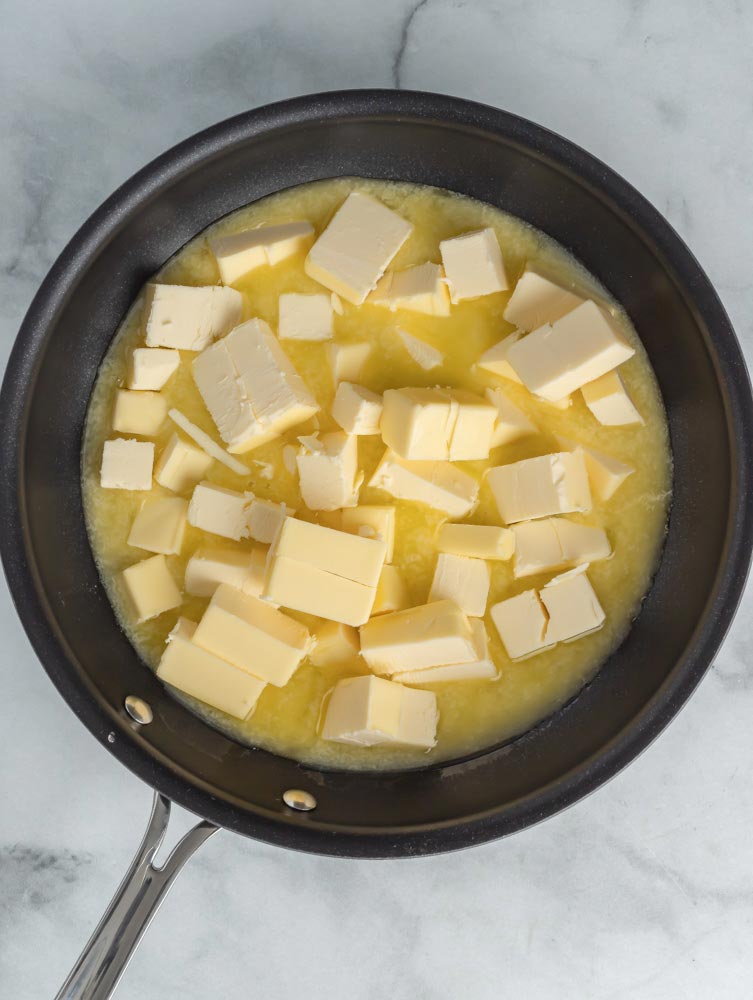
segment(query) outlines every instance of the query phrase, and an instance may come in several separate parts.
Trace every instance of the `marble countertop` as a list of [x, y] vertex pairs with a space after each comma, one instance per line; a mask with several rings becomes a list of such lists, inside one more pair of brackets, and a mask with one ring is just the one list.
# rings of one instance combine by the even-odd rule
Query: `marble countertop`
[[[3, 208], [0, 290], [0, 358], [3, 364], [31, 295], [63, 245], [94, 207], [144, 162], [200, 128], [252, 106], [310, 91], [367, 86], [418, 88], [457, 94], [517, 112], [566, 135], [608, 162], [664, 212], [701, 260], [726, 304], [749, 358], [753, 361], [753, 228], [753, 73], [753, 8], [740, 2], [653, 0], [537, 4], [512, 0], [286, 0], [104, 4], [88, 0], [31, 4], [5, 3], [0, 51], [0, 192]], [[578, 806], [519, 836], [455, 855], [401, 862], [337, 861], [293, 854], [222, 833], [208, 842], [179, 878], [117, 991], [120, 1000], [250, 996], [414, 1000], [521, 996], [538, 1000], [700, 1000], [750, 997], [753, 980], [753, 781], [753, 673], [746, 654], [753, 642], [753, 590], [749, 589], [723, 651], [693, 699], [657, 743], [621, 775]], [[5, 651], [0, 664], [0, 993], [15, 1000], [53, 996], [117, 884], [141, 836], [152, 798], [149, 789], [101, 750], [57, 695], [30, 650], [2, 583], [0, 626]]]

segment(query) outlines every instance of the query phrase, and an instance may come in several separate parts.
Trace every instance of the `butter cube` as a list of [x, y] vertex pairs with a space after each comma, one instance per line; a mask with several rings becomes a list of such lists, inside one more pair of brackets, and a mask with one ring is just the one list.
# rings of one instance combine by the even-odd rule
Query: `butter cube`
[[396, 332], [405, 349], [413, 361], [419, 365], [422, 369], [427, 371], [440, 366], [445, 362], [445, 356], [440, 351], [420, 338], [414, 336], [398, 328]]
[[363, 624], [360, 630], [362, 655], [373, 673], [390, 676], [397, 673], [443, 665], [470, 662], [476, 659], [473, 635], [468, 618], [456, 603], [450, 600], [442, 600], [420, 606], [375, 617]]
[[231, 455], [221, 447], [204, 431], [191, 421], [179, 410], [173, 408], [168, 411], [168, 417], [212, 459], [218, 461], [223, 464], [236, 474], [246, 477], [250, 472], [249, 468]]
[[144, 622], [180, 605], [182, 601], [181, 594], [168, 568], [165, 556], [160, 554], [151, 557], [128, 567], [118, 575], [125, 595], [138, 622]]
[[412, 603], [407, 585], [403, 576], [398, 567], [388, 564], [384, 564], [376, 590], [376, 594], [371, 613], [373, 616], [403, 610], [411, 607]]
[[128, 388], [132, 390], [151, 390], [160, 391], [180, 365], [180, 354], [176, 349], [154, 348], [135, 348], [132, 353], [129, 367]]
[[340, 576], [298, 559], [278, 555], [272, 561], [263, 595], [281, 606], [352, 626], [362, 625], [370, 616], [376, 592], [376, 588]]
[[358, 462], [357, 437], [339, 432], [323, 434], [320, 440], [307, 438], [297, 458], [301, 494], [304, 502], [310, 510], [331, 510], [356, 505], [363, 476], [359, 475]]
[[209, 246], [216, 259], [222, 282], [226, 285], [231, 285], [250, 272], [262, 266], [272, 266], [306, 249], [314, 239], [314, 228], [307, 222], [295, 221], [287, 223], [265, 226], [209, 240]]
[[464, 234], [455, 238], [440, 242], [440, 251], [452, 302], [456, 304], [462, 300], [504, 291], [508, 285], [499, 244], [494, 230], [489, 227], [480, 231]]
[[375, 287], [387, 267], [413, 230], [412, 225], [371, 196], [352, 191], [341, 205], [324, 231], [315, 242], [306, 259], [304, 267], [309, 276], [353, 304], [360, 305]]
[[509, 399], [500, 388], [489, 388], [485, 390], [486, 399], [497, 409], [497, 418], [492, 437], [492, 448], [507, 444], [538, 432], [536, 425], [528, 418], [526, 414]]
[[579, 296], [561, 287], [535, 270], [528, 267], [518, 281], [503, 314], [505, 320], [526, 331], [532, 331], [546, 324], [553, 324], [585, 301]]
[[396, 498], [418, 502], [442, 511], [453, 517], [462, 517], [472, 512], [478, 502], [479, 484], [475, 478], [448, 462], [413, 461], [409, 462], [402, 459], [388, 448], [368, 484], [382, 490]]
[[127, 541], [128, 545], [163, 554], [178, 554], [181, 550], [185, 533], [188, 502], [178, 497], [161, 497], [145, 500], [134, 520]]
[[386, 744], [425, 748], [430, 748], [435, 744], [438, 715], [435, 695], [431, 692], [413, 690], [377, 677], [365, 676], [348, 678], [339, 681], [330, 694], [321, 735], [324, 740], [365, 747]]
[[451, 422], [454, 408], [457, 405], [457, 412], [454, 418], [450, 440], [448, 457], [450, 461], [464, 461], [488, 457], [498, 427], [498, 407], [466, 389], [445, 390], [451, 398]]
[[451, 664], [409, 671], [393, 675], [393, 680], [398, 683], [410, 685], [421, 685], [462, 681], [496, 679], [497, 669], [488, 650], [488, 640], [483, 620], [475, 617], [470, 622], [477, 659], [467, 663]]
[[113, 412], [112, 427], [116, 432], [152, 436], [157, 434], [167, 415], [167, 404], [163, 396], [155, 392], [118, 389], [115, 395], [115, 402]]
[[266, 685], [263, 681], [234, 666], [194, 644], [191, 639], [196, 627], [195, 623], [182, 619], [171, 634], [157, 669], [157, 676], [165, 683], [204, 703], [239, 719], [245, 719], [249, 717]]
[[371, 587], [376, 587], [385, 559], [387, 547], [385, 542], [377, 539], [367, 538], [294, 518], [287, 518], [283, 525], [273, 550], [273, 557], [286, 557], [304, 562], [335, 575]]
[[496, 408], [480, 397], [465, 390], [429, 388], [386, 389], [383, 397], [384, 407], [381, 425], [383, 441], [402, 458], [421, 461], [468, 460], [488, 458], [497, 417]]
[[384, 542], [386, 546], [386, 562], [390, 563], [393, 558], [396, 522], [396, 512], [394, 507], [378, 505], [360, 505], [344, 509], [340, 512], [337, 525], [341, 531], [367, 538], [376, 539]]
[[371, 345], [367, 343], [357, 342], [353, 343], [332, 343], [326, 345], [326, 356], [332, 373], [333, 381], [336, 387], [341, 381], [349, 381], [354, 382], [358, 380], [371, 352]]
[[187, 593], [198, 597], [211, 597], [219, 585], [224, 583], [243, 591], [258, 598], [262, 593], [267, 557], [267, 550], [258, 546], [251, 549], [225, 548], [217, 546], [202, 546], [191, 556], [186, 565], [184, 586]]
[[559, 514], [578, 511], [583, 512], [591, 510], [591, 499], [584, 457], [580, 452], [561, 452], [524, 460], [490, 469], [487, 475], [500, 515], [507, 524]]
[[543, 650], [554, 644], [547, 636], [548, 615], [536, 590], [527, 590], [511, 598], [502, 601], [492, 606], [490, 613], [500, 638], [510, 658], [518, 659]]
[[154, 457], [154, 443], [118, 438], [104, 442], [100, 475], [101, 488], [145, 491], [152, 489], [152, 476]]
[[558, 401], [621, 364], [635, 353], [635, 349], [622, 338], [611, 316], [590, 300], [584, 302], [566, 315], [552, 324], [541, 326], [513, 345], [508, 353], [508, 360], [529, 390], [549, 401]]
[[193, 363], [193, 377], [199, 391], [221, 435], [231, 453], [245, 452], [271, 440], [287, 429], [306, 420], [318, 411], [319, 407], [266, 323], [257, 318], [235, 328], [232, 332], [197, 356]]
[[242, 320], [243, 300], [241, 294], [233, 289], [214, 286], [197, 287], [162, 284], [152, 284], [149, 288], [144, 310], [145, 320], [145, 338], [147, 347], [161, 347], [200, 352], [217, 338], [225, 335]]
[[309, 656], [312, 663], [316, 666], [338, 665], [353, 661], [360, 655], [360, 638], [357, 628], [332, 621], [325, 621], [316, 632], [316, 644]]
[[564, 438], [559, 438], [559, 443], [562, 448], [571, 451], [579, 451], [583, 454], [591, 488], [599, 500], [603, 502], [608, 501], [622, 484], [635, 470], [630, 466], [613, 457]]
[[243, 494], [205, 481], [196, 486], [192, 495], [187, 515], [189, 524], [202, 530], [235, 540], [248, 537], [248, 526], [247, 511], [249, 499]]
[[280, 339], [288, 339], [310, 341], [323, 341], [332, 339], [334, 333], [333, 326], [333, 309], [331, 296], [325, 293], [319, 294], [308, 294], [286, 293], [279, 297], [279, 313], [278, 332]]
[[506, 378], [522, 385], [522, 381], [509, 362], [508, 354], [513, 345], [517, 343], [523, 335], [522, 331], [516, 330], [501, 341], [494, 345], [482, 354], [476, 363], [476, 367], [492, 374]]
[[275, 541], [286, 518], [294, 515], [296, 511], [283, 504], [256, 498], [252, 498], [247, 509], [248, 536], [256, 541], [265, 544], [270, 544]]
[[587, 564], [559, 576], [550, 581], [540, 592], [540, 597], [549, 617], [545, 639], [550, 643], [573, 640], [601, 628], [605, 620], [605, 614], [586, 574]]
[[514, 576], [518, 578], [534, 574], [563, 569], [580, 564], [593, 562], [611, 557], [611, 547], [606, 532], [601, 528], [578, 524], [565, 518], [556, 517], [515, 524], [512, 529], [515, 535], [515, 553]]
[[352, 382], [342, 381], [337, 388], [331, 410], [332, 417], [348, 435], [375, 435], [380, 433], [380, 424], [383, 408], [382, 396]]
[[237, 667], [274, 686], [281, 687], [288, 683], [312, 645], [311, 636], [305, 626], [263, 601], [225, 584], [219, 584], [194, 633], [193, 642]]
[[490, 583], [490, 571], [485, 561], [481, 559], [446, 553], [439, 553], [428, 599], [432, 602], [448, 599], [453, 601], [469, 616], [481, 617], [485, 613]]
[[511, 558], [515, 549], [515, 535], [511, 529], [496, 526], [444, 523], [438, 530], [436, 540], [437, 549], [441, 552], [487, 560], [506, 560]]
[[448, 316], [450, 312], [450, 299], [441, 265], [427, 262], [401, 271], [387, 273], [379, 282], [376, 288], [367, 299], [368, 303], [385, 307], [393, 311], [401, 309], [437, 316]]
[[591, 412], [602, 425], [611, 426], [619, 426], [645, 423], [629, 395], [620, 376], [615, 370], [583, 386], [581, 390], [584, 401]]
[[182, 493], [195, 486], [207, 473], [214, 459], [202, 450], [183, 440], [174, 432], [162, 453], [155, 469], [155, 479], [163, 487], [177, 493]]

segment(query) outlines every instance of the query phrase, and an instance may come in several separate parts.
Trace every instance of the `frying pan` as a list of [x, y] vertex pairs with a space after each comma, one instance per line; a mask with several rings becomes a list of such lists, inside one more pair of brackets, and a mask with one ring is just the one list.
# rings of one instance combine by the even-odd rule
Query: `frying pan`
[[[351, 91], [304, 97], [240, 115], [186, 140], [135, 175], [93, 214], [58, 258], [29, 309], [10, 358], [0, 398], [0, 504], [2, 559], [19, 615], [42, 665], [73, 711], [106, 748], [157, 791], [150, 827], [129, 874], [59, 997], [107, 997], [152, 913], [181, 865], [195, 847], [220, 826], [282, 847], [348, 857], [412, 856], [466, 847], [518, 831], [568, 806], [613, 776], [656, 737], [693, 691], [721, 645], [743, 588], [751, 553], [753, 410], [749, 380], [738, 342], [710, 281], [672, 228], [635, 190], [595, 158], [545, 129], [499, 110], [440, 95], [392, 91]], [[166, 692], [121, 632], [97, 573], [85, 530], [80, 483], [81, 438], [89, 395], [110, 340], [141, 285], [175, 252], [214, 220], [256, 199], [296, 184], [341, 175], [359, 175], [436, 185], [489, 202], [536, 225], [574, 253], [626, 308], [647, 349], [667, 407], [675, 467], [674, 493], [664, 554], [650, 591], [630, 634], [591, 683], [571, 702], [526, 735], [471, 757], [398, 774], [324, 771], [233, 742], [190, 713]], [[159, 871], [151, 863], [168, 818], [171, 799], [204, 818]]]

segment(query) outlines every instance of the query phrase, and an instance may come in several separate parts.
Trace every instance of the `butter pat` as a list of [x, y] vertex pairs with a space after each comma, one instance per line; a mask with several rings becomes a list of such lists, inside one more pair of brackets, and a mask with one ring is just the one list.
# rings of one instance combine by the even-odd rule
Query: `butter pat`
[[159, 393], [116, 389], [112, 426], [116, 432], [152, 436], [157, 434], [167, 415], [167, 403]]
[[308, 294], [286, 293], [279, 297], [279, 313], [278, 332], [280, 339], [289, 339], [309, 341], [321, 341], [330, 340], [333, 336], [333, 309], [331, 296], [325, 293], [319, 294]]
[[419, 685], [476, 680], [489, 680], [497, 678], [497, 669], [488, 651], [488, 640], [483, 619], [475, 618], [470, 622], [477, 659], [467, 663], [443, 665], [419, 670], [407, 671], [393, 676], [393, 680], [401, 684]]
[[488, 458], [497, 417], [496, 408], [475, 394], [460, 389], [403, 388], [386, 390], [383, 397], [384, 405], [381, 426], [383, 441], [402, 458], [419, 461], [470, 460]]
[[440, 242], [440, 251], [452, 302], [457, 303], [462, 300], [504, 291], [508, 285], [499, 244], [494, 230], [487, 228], [477, 232], [473, 232]]
[[286, 685], [313, 644], [306, 627], [264, 601], [222, 583], [216, 590], [193, 636], [193, 642], [199, 646], [266, 682], [278, 687]]
[[174, 432], [158, 460], [155, 470], [155, 479], [163, 487], [177, 493], [182, 493], [195, 486], [206, 474], [212, 464], [213, 459], [202, 450], [183, 440]]
[[522, 385], [522, 381], [509, 362], [508, 354], [513, 345], [517, 343], [523, 335], [520, 330], [516, 330], [501, 341], [490, 348], [481, 355], [476, 363], [476, 367], [492, 374], [506, 378]]
[[250, 471], [248, 467], [232, 456], [215, 442], [212, 438], [177, 409], [173, 408], [168, 411], [168, 417], [212, 459], [222, 463], [237, 475], [248, 476]]
[[403, 576], [398, 567], [386, 563], [382, 569], [371, 614], [372, 616], [403, 610], [411, 607], [412, 603], [407, 585]]
[[380, 424], [383, 408], [382, 396], [352, 382], [342, 381], [337, 388], [331, 410], [332, 417], [348, 435], [375, 435], [380, 433]]
[[617, 426], [643, 424], [644, 421], [629, 395], [620, 376], [615, 370], [583, 386], [581, 392], [585, 403], [593, 415], [602, 425]]
[[497, 417], [492, 436], [492, 447], [497, 447], [539, 432], [537, 426], [528, 418], [526, 414], [509, 399], [500, 388], [488, 388], [485, 392], [486, 399], [497, 409]]
[[413, 230], [412, 225], [371, 196], [352, 191], [337, 211], [327, 227], [314, 244], [305, 260], [305, 271], [312, 278], [353, 304], [360, 305], [375, 287], [387, 267]]
[[424, 370], [429, 371], [444, 364], [445, 358], [441, 351], [421, 339], [410, 334], [399, 328], [396, 333], [411, 359]]
[[478, 502], [479, 482], [471, 476], [448, 462], [406, 461], [387, 448], [368, 485], [383, 490], [396, 498], [418, 502], [442, 511], [453, 517], [462, 517], [472, 512]]
[[440, 552], [488, 560], [506, 560], [511, 558], [515, 549], [515, 535], [511, 529], [495, 526], [445, 523], [437, 530], [436, 545]]
[[353, 661], [360, 655], [360, 639], [357, 629], [337, 622], [327, 621], [316, 631], [316, 644], [308, 656], [315, 666], [339, 665]]
[[507, 524], [559, 514], [578, 511], [583, 512], [591, 509], [591, 499], [584, 458], [581, 452], [561, 452], [524, 460], [490, 469], [487, 475], [500, 515]]
[[564, 438], [559, 438], [559, 443], [562, 448], [572, 451], [579, 451], [583, 454], [591, 488], [596, 497], [603, 502], [608, 501], [627, 478], [635, 472], [634, 468], [613, 457]]
[[326, 352], [328, 363], [332, 373], [333, 381], [336, 387], [341, 381], [349, 381], [354, 382], [359, 379], [364, 366], [371, 352], [371, 345], [367, 343], [357, 342], [353, 343], [334, 343], [326, 345]]
[[258, 542], [265, 544], [271, 544], [278, 537], [286, 517], [294, 516], [295, 511], [282, 503], [252, 498], [247, 509], [248, 536]]
[[545, 324], [552, 324], [583, 303], [583, 298], [563, 288], [533, 269], [527, 267], [516, 285], [503, 314], [505, 320], [526, 331], [532, 331]]
[[541, 326], [512, 346], [508, 353], [508, 360], [523, 382], [531, 392], [553, 402], [560, 400], [621, 364], [636, 352], [620, 335], [611, 316], [590, 300], [583, 303], [554, 323]]
[[428, 262], [399, 271], [386, 274], [379, 282], [367, 301], [372, 304], [386, 307], [394, 311], [401, 309], [437, 316], [448, 316], [450, 312], [450, 299], [441, 265]]
[[297, 457], [297, 463], [301, 494], [306, 505], [311, 510], [332, 510], [357, 504], [362, 477], [358, 471], [357, 437], [338, 432], [322, 435], [321, 439], [307, 438]]
[[370, 616], [377, 588], [341, 577], [306, 562], [284, 556], [277, 556], [272, 562], [263, 595], [281, 606], [352, 626], [362, 625]]
[[200, 352], [216, 339], [225, 335], [242, 320], [243, 300], [241, 294], [233, 289], [214, 286], [195, 287], [163, 284], [154, 284], [149, 287], [145, 309], [145, 338], [147, 347], [161, 347]]
[[513, 526], [516, 544], [514, 574], [516, 578], [556, 570], [609, 558], [611, 554], [611, 545], [604, 529], [575, 523], [564, 518], [546, 518], [541, 520], [520, 523]]
[[156, 555], [128, 567], [118, 575], [124, 592], [136, 619], [140, 624], [180, 605], [182, 601], [181, 594], [170, 572], [164, 555]]
[[262, 266], [275, 265], [293, 255], [304, 251], [313, 240], [314, 230], [309, 222], [295, 222], [267, 226], [209, 240], [209, 246], [216, 259], [222, 282], [226, 285], [231, 285], [250, 272]]
[[132, 353], [129, 366], [128, 383], [128, 388], [132, 390], [149, 390], [160, 391], [180, 365], [180, 355], [177, 350], [160, 348], [135, 348]]
[[546, 649], [554, 643], [547, 638], [548, 615], [535, 590], [528, 590], [496, 604], [491, 609], [490, 613], [500, 638], [510, 658], [518, 659]]
[[338, 576], [372, 587], [377, 585], [385, 559], [386, 545], [384, 541], [362, 537], [295, 518], [287, 518], [283, 525], [275, 545], [273, 555], [296, 559]]
[[584, 565], [557, 577], [550, 581], [540, 592], [540, 597], [549, 617], [546, 634], [547, 642], [552, 643], [573, 640], [601, 628], [605, 620], [604, 612], [586, 574], [588, 566]]
[[104, 442], [100, 475], [100, 484], [103, 489], [125, 489], [135, 491], [144, 491], [152, 489], [152, 477], [154, 458], [154, 443], [118, 438]]
[[395, 536], [396, 516], [395, 508], [391, 506], [373, 505], [359, 505], [351, 508], [343, 509], [340, 513], [337, 527], [344, 532], [382, 541], [386, 546], [386, 563], [391, 562], [393, 557]]
[[428, 600], [434, 602], [446, 599], [454, 601], [466, 615], [480, 617], [485, 613], [490, 583], [490, 573], [486, 562], [481, 559], [440, 552], [438, 556]]
[[435, 695], [431, 692], [413, 690], [380, 678], [367, 676], [347, 678], [338, 682], [330, 695], [321, 735], [325, 740], [365, 747], [386, 744], [424, 748], [430, 748], [435, 744], [438, 715]]
[[224, 583], [258, 598], [261, 594], [263, 587], [267, 555], [267, 550], [259, 547], [251, 549], [225, 548], [217, 546], [201, 546], [190, 558], [186, 566], [184, 586], [187, 593], [198, 597], [211, 597], [219, 585]]
[[190, 501], [187, 518], [190, 524], [202, 530], [235, 540], [248, 537], [247, 509], [249, 502], [244, 494], [207, 482], [202, 482], [195, 487]]
[[476, 657], [472, 631], [467, 617], [455, 602], [447, 599], [417, 607], [375, 617], [362, 626], [360, 630], [362, 655], [373, 672], [388, 676], [409, 670], [417, 670], [429, 667], [473, 661]]
[[161, 497], [145, 500], [134, 520], [127, 541], [128, 545], [163, 554], [178, 554], [181, 550], [185, 532], [188, 501], [177, 497]]
[[236, 328], [227, 336], [200, 354], [193, 362], [193, 376], [200, 393], [221, 435], [231, 453], [245, 452], [271, 440], [287, 429], [306, 420], [318, 411], [318, 405], [265, 322], [253, 319]]
[[196, 628], [195, 623], [182, 619], [171, 634], [157, 669], [157, 675], [164, 683], [172, 686], [188, 695], [238, 719], [245, 719], [249, 717], [266, 685], [263, 681], [237, 668], [193, 643], [191, 638]]

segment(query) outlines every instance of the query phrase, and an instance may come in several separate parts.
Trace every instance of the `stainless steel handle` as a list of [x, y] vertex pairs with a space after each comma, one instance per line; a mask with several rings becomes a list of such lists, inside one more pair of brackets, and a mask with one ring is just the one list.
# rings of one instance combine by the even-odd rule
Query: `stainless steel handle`
[[165, 836], [170, 815], [171, 801], [155, 792], [150, 820], [142, 842], [124, 879], [70, 974], [56, 996], [56, 1000], [105, 1000], [111, 996], [136, 947], [176, 876], [198, 847], [217, 831], [218, 827], [204, 820], [188, 832], [176, 845], [162, 867], [156, 868], [152, 862]]

